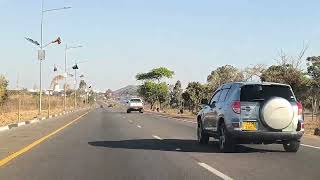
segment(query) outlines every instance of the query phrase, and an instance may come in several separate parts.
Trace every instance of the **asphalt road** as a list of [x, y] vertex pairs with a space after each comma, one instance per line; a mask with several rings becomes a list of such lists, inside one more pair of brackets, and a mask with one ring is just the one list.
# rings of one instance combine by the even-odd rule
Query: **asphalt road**
[[210, 145], [198, 145], [196, 141], [196, 124], [186, 121], [170, 119], [147, 113], [134, 113], [128, 114], [121, 110], [103, 108], [93, 110], [78, 120], [73, 121], [77, 117], [85, 112], [79, 112], [60, 118], [54, 119], [4, 132], [0, 132], [0, 160], [15, 152], [16, 152], [70, 122], [74, 122], [52, 135], [37, 145], [31, 148], [0, 167], [0, 179], [30, 179], [35, 180], [52, 179], [90, 179], [94, 180], [105, 179], [134, 179], [138, 180], [147, 179], [229, 179], [314, 179], [320, 179], [320, 139], [316, 137], [305, 137], [299, 153], [285, 153], [281, 145], [238, 145], [236, 153], [219, 153], [215, 142], [211, 141]]

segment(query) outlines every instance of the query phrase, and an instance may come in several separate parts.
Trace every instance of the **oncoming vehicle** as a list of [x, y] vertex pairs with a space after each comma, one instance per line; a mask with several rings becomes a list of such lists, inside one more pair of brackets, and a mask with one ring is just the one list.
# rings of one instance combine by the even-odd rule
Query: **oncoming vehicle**
[[127, 113], [131, 113], [131, 111], [140, 111], [138, 112], [143, 113], [143, 103], [141, 99], [139, 98], [132, 98], [128, 101], [127, 102]]
[[304, 122], [302, 114], [302, 104], [296, 99], [290, 86], [285, 84], [264, 82], [260, 83], [237, 82], [222, 85], [215, 91], [210, 101], [203, 100], [204, 108], [198, 113], [197, 120], [198, 123], [197, 130], [198, 143], [205, 144], [209, 143], [209, 137], [213, 137], [219, 140], [219, 149], [223, 152], [228, 152], [233, 151], [236, 144], [245, 144], [249, 143], [258, 144], [271, 144], [273, 143], [282, 144], [286, 152], [297, 152], [300, 145], [300, 140], [304, 132]]

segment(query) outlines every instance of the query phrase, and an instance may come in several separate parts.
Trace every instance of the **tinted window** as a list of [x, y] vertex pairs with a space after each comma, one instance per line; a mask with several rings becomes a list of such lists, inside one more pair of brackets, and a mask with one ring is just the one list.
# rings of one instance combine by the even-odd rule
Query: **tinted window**
[[229, 89], [225, 89], [221, 91], [221, 96], [220, 94], [219, 102], [221, 102], [225, 101], [227, 95], [229, 91]]
[[288, 100], [289, 101], [295, 101], [294, 97], [291, 90], [288, 86], [274, 85], [246, 85], [241, 88], [241, 92], [240, 99], [242, 101], [262, 101], [270, 99], [272, 97], [281, 97]]

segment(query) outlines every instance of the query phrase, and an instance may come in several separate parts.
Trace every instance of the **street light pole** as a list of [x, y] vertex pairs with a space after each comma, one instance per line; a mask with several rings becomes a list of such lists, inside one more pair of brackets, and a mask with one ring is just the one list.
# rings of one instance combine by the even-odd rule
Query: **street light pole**
[[77, 96], [77, 77], [76, 70], [78, 69], [75, 69], [75, 86], [74, 99], [74, 108], [76, 109], [77, 104], [76, 100]]
[[[38, 114], [40, 115], [41, 114], [42, 106], [42, 60], [38, 60], [41, 62], [39, 62], [40, 66], [40, 71], [38, 72], [40, 72], [39, 93], [39, 110]], [[43, 48], [43, 15], [44, 11], [43, 10], [44, 4], [44, 0], [42, 0], [41, 16], [41, 30], [40, 45], [40, 50], [44, 49]]]
[[[59, 8], [44, 10], [44, 0], [42, 0], [41, 11], [41, 20], [40, 27], [41, 25], [40, 36], [40, 50], [42, 51], [44, 47], [43, 44], [43, 20], [44, 14], [45, 12], [54, 11], [63, 10], [71, 8], [72, 7], [67, 7]], [[42, 61], [45, 59], [39, 59], [40, 69], [40, 73], [39, 91], [39, 115], [41, 114], [42, 108]], [[49, 42], [48, 46], [50, 44]], [[47, 46], [46, 44], [45, 48]]]
[[68, 46], [66, 43], [65, 50], [65, 63], [64, 61], [65, 65], [65, 77], [64, 92], [64, 109], [66, 112], [66, 93], [67, 77], [68, 77], [67, 70], [67, 52], [68, 50], [77, 48], [84, 47], [81, 45], [69, 47]]
[[66, 92], [67, 78], [68, 74], [67, 76], [67, 45], [66, 43], [65, 52], [65, 76], [64, 91], [64, 111], [66, 111]]

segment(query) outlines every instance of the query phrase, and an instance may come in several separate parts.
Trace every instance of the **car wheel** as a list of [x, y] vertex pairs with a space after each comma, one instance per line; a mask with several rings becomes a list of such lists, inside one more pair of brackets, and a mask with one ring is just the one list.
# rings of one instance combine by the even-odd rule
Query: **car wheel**
[[145, 111], [142, 109], [138, 112], [143, 113]]
[[131, 111], [129, 110], [127, 110], [127, 113], [131, 113]]
[[286, 152], [297, 152], [300, 146], [300, 141], [296, 140], [293, 140], [283, 143], [283, 146]]
[[197, 130], [197, 135], [198, 143], [201, 144], [208, 144], [209, 140], [209, 136], [203, 131], [202, 124], [200, 123], [198, 123]]
[[224, 123], [222, 123], [219, 128], [219, 150], [222, 152], [233, 152], [234, 150], [234, 146], [235, 146], [233, 141], [231, 137], [228, 134], [226, 130], [226, 127]]

